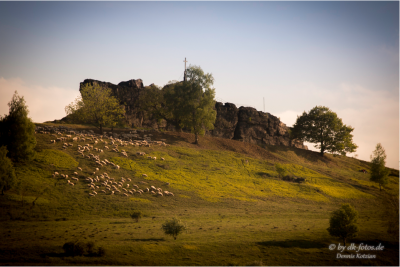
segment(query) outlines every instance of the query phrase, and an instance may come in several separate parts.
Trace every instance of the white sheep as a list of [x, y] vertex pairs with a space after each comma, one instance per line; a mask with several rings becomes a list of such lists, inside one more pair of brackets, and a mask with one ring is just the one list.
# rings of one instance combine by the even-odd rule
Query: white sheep
[[142, 176], [144, 177], [148, 177], [147, 174], [143, 174]]

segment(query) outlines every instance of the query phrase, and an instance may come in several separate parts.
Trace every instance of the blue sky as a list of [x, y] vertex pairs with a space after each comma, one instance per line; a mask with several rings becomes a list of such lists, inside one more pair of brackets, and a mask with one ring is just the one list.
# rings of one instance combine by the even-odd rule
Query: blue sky
[[377, 143], [381, 142], [388, 155], [388, 166], [399, 168], [399, 2], [0, 2], [0, 115], [8, 112], [7, 104], [15, 90], [26, 97], [31, 116], [36, 123], [65, 117], [64, 107], [73, 101], [78, 94], [79, 83], [88, 78], [117, 83], [131, 79], [142, 79], [145, 85], [154, 84], [162, 86], [170, 80], [182, 80], [185, 56], [189, 64], [198, 65], [214, 75], [217, 100], [262, 109], [265, 97], [265, 111], [277, 116], [290, 127], [295, 122], [296, 116], [318, 105], [324, 105], [335, 111], [345, 124], [354, 126], [354, 141], [360, 147], [356, 153], [360, 159], [368, 160]]

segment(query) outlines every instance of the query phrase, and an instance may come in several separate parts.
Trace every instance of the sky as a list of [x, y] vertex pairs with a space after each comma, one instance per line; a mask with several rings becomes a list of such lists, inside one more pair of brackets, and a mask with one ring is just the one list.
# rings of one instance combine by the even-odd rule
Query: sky
[[[189, 64], [199, 66], [207, 73], [213, 73], [217, 101], [234, 103], [238, 106], [249, 106], [275, 115], [288, 126], [292, 126], [298, 116], [316, 106], [326, 106], [336, 113], [343, 123], [354, 128], [353, 140], [358, 146], [357, 152], [347, 155], [368, 161], [378, 142], [386, 149], [388, 167], [399, 169], [399, 2], [0, 2], [0, 114], [8, 114], [8, 104], [15, 90], [25, 98], [34, 123], [60, 119], [66, 115], [63, 109], [79, 95], [79, 83], [86, 79], [94, 79], [116, 84], [132, 79], [142, 79], [145, 86], [152, 83], [162, 86], [171, 80], [183, 80], [185, 57]], [[315, 150], [314, 144], [307, 144], [310, 149]]]

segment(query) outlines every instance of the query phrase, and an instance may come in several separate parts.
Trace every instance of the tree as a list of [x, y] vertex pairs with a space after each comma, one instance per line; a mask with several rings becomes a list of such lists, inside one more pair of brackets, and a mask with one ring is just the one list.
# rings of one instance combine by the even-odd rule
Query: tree
[[198, 144], [198, 135], [203, 135], [205, 131], [213, 129], [216, 117], [215, 104], [215, 89], [211, 87], [214, 81], [212, 74], [206, 73], [198, 66], [190, 66], [187, 70], [187, 81], [179, 82], [171, 81], [161, 89], [154, 85], [147, 88], [141, 98], [141, 109], [151, 114], [156, 119], [164, 119], [169, 125], [172, 124], [178, 132], [185, 128], [189, 128], [195, 135], [195, 143]]
[[80, 89], [81, 95], [74, 102], [66, 106], [65, 110], [72, 120], [79, 123], [87, 123], [92, 125], [99, 129], [101, 134], [103, 133], [103, 127], [114, 127], [119, 124], [124, 120], [125, 109], [121, 106], [119, 102], [112, 94], [110, 88], [103, 88], [97, 84], [90, 85], [86, 84]]
[[186, 72], [187, 82], [184, 82], [175, 88], [177, 94], [183, 97], [183, 102], [181, 108], [185, 115], [182, 120], [183, 125], [191, 130], [191, 132], [195, 134], [195, 144], [198, 144], [198, 135], [204, 135], [205, 131], [213, 129], [216, 118], [215, 103], [215, 89], [211, 87], [215, 81], [211, 73], [205, 74], [201, 67], [190, 65]]
[[182, 118], [183, 114], [180, 114], [181, 99], [175, 94], [175, 85], [173, 82], [169, 82], [168, 84], [161, 89], [161, 88], [155, 85], [151, 85], [145, 89], [143, 93], [140, 98], [140, 106], [141, 110], [148, 114], [158, 121], [165, 120], [168, 125], [173, 125], [177, 131], [181, 131], [182, 125]]
[[358, 212], [349, 204], [342, 204], [341, 208], [337, 210], [333, 211], [330, 220], [330, 226], [327, 230], [331, 236], [338, 237], [343, 239], [344, 245], [346, 245], [346, 240], [356, 236], [359, 230], [357, 225], [356, 225], [358, 217]]
[[6, 191], [12, 188], [15, 184], [16, 177], [12, 162], [7, 156], [6, 156], [8, 152], [6, 146], [1, 146], [0, 149], [0, 163], [1, 161], [0, 168], [0, 182], [1, 194], [4, 195], [4, 191]]
[[170, 235], [174, 237], [174, 240], [176, 240], [176, 238], [182, 231], [186, 229], [186, 226], [180, 222], [181, 221], [176, 218], [171, 219], [173, 220], [167, 221], [162, 225], [162, 229], [165, 233], [166, 235]]
[[300, 116], [298, 116], [291, 132], [291, 138], [313, 143], [317, 143], [316, 148], [321, 149], [321, 155], [323, 156], [325, 152], [330, 152], [334, 154], [339, 154], [343, 155], [356, 151], [357, 145], [353, 143], [352, 139], [353, 135], [350, 133], [355, 129], [351, 127], [344, 125], [341, 119], [337, 117], [337, 114], [333, 112], [328, 108], [323, 106], [315, 106], [308, 114], [305, 112]]
[[9, 114], [4, 116], [5, 117], [0, 116], [0, 146], [6, 146], [8, 151], [8, 155], [12, 160], [17, 161], [31, 160], [35, 153], [34, 149], [36, 145], [35, 130], [35, 125], [28, 116], [29, 111], [23, 96], [19, 96], [16, 90], [11, 100], [8, 104], [9, 108]]
[[216, 119], [215, 102], [215, 89], [207, 89], [206, 88], [204, 92], [200, 84], [194, 80], [195, 81], [184, 82], [180, 84], [175, 86], [176, 94], [180, 95], [184, 101], [183, 102], [180, 108], [181, 113], [183, 114], [182, 119], [182, 125], [186, 128], [190, 129], [195, 135], [195, 144], [198, 144], [198, 135], [204, 135], [205, 130], [210, 130], [214, 128], [214, 124]]
[[385, 166], [386, 154], [384, 149], [380, 143], [377, 143], [375, 151], [373, 151], [373, 153], [370, 157], [371, 161], [370, 180], [379, 184], [380, 192], [381, 190], [381, 186], [387, 184], [388, 182], [388, 176], [390, 171]]

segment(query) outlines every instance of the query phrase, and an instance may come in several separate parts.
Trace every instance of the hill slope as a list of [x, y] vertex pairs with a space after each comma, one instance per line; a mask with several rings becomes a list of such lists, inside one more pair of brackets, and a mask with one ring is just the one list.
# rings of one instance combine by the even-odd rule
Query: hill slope
[[[252, 261], [261, 261], [267, 265], [342, 265], [346, 262], [324, 254], [329, 252], [327, 245], [341, 241], [329, 236], [326, 230], [330, 213], [342, 203], [347, 202], [355, 206], [359, 212], [361, 220], [359, 242], [383, 242], [392, 248], [381, 253], [374, 264], [395, 265], [398, 260], [398, 244], [386, 232], [388, 193], [398, 195], [398, 170], [393, 170], [385, 192], [380, 192], [377, 185], [369, 181], [368, 174], [360, 173], [360, 169], [369, 170], [369, 163], [350, 158], [328, 155], [322, 158], [315, 152], [288, 147], [270, 146], [264, 147], [222, 138], [200, 137], [200, 145], [194, 145], [194, 136], [187, 133], [165, 132], [151, 132], [153, 140], [165, 139], [168, 145], [132, 146], [119, 146], [120, 152], [105, 149], [105, 144], [99, 140], [97, 144], [90, 140], [74, 142], [69, 138], [65, 141], [50, 143], [56, 137], [49, 134], [37, 134], [37, 155], [31, 163], [17, 165], [18, 186], [1, 198], [1, 216], [5, 226], [2, 231], [6, 239], [1, 248], [13, 253], [24, 247], [29, 249], [19, 260], [17, 256], [9, 258], [11, 254], [0, 254], [0, 262], [20, 265], [37, 263], [64, 264], [151, 265], [208, 265], [245, 264]], [[93, 259], [64, 257], [61, 247], [66, 241], [88, 239], [105, 246], [110, 253], [106, 257]], [[174, 243], [159, 230], [161, 223], [175, 216], [181, 218], [188, 226], [189, 230]], [[124, 178], [119, 194], [113, 194], [102, 185], [106, 177], [95, 183], [97, 194], [91, 198], [87, 177], [95, 178], [105, 173], [119, 183]], [[123, 195], [124, 189], [130, 191], [134, 184], [143, 190], [152, 186], [166, 191], [173, 192], [174, 196], [158, 196], [148, 193]], [[281, 180], [275, 170], [274, 164], [279, 162], [284, 165], [289, 174], [307, 179], [305, 183], [297, 183]], [[101, 168], [89, 154], [98, 156], [121, 167], [117, 169], [110, 164]], [[44, 259], [36, 249], [24, 241], [25, 236], [38, 241], [40, 249], [46, 251]], [[141, 223], [136, 225], [129, 216], [134, 210], [139, 210], [145, 213]], [[93, 150], [84, 153], [85, 158], [76, 150], [79, 143], [82, 147], [86, 144], [93, 145]], [[142, 251], [134, 257], [124, 256], [126, 250]], [[70, 178], [52, 177], [55, 171]], [[159, 251], [163, 256], [155, 258], [150, 255]], [[74, 129], [83, 130], [84, 126], [70, 125]], [[272, 257], [265, 249], [283, 257]], [[65, 142], [73, 144], [65, 149], [61, 148]], [[129, 157], [121, 156], [122, 148]], [[145, 152], [146, 156], [139, 156], [136, 152]], [[37, 229], [46, 231], [37, 236]], [[171, 258], [171, 252], [181, 256]], [[80, 181], [74, 181], [70, 177], [77, 177]], [[74, 186], [69, 185], [67, 180], [74, 182]], [[150, 132], [141, 132], [142, 137]], [[105, 150], [98, 153], [95, 148]]]

